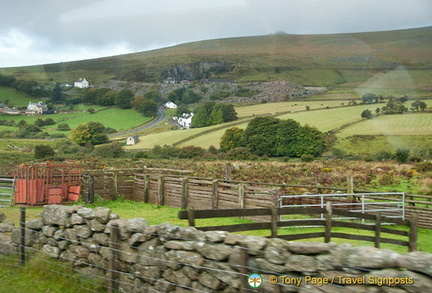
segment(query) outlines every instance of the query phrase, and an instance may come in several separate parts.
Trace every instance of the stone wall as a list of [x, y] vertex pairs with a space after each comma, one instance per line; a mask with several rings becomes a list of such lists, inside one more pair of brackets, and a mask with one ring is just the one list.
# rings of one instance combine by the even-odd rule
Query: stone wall
[[[248, 290], [255, 292], [428, 292], [432, 286], [432, 254], [424, 252], [414, 252], [401, 255], [390, 250], [378, 249], [371, 247], [354, 247], [348, 244], [304, 242], [288, 242], [283, 240], [229, 233], [224, 231], [203, 232], [191, 227], [180, 227], [169, 224], [149, 225], [145, 219], [139, 218], [126, 220], [121, 218], [107, 208], [100, 207], [93, 209], [80, 206], [68, 206], [50, 205], [44, 207], [41, 219], [27, 221], [26, 245], [42, 251], [59, 260], [70, 262], [75, 270], [84, 275], [109, 280], [113, 274], [108, 268], [114, 256], [118, 255], [118, 260], [114, 263], [115, 279], [120, 292], [238, 292]], [[253, 273], [259, 273], [263, 279], [262, 285], [255, 290], [247, 284], [247, 277]], [[16, 228], [12, 233], [12, 241], [17, 246], [20, 241], [20, 231]], [[118, 224], [118, 242], [112, 243], [111, 231]]]

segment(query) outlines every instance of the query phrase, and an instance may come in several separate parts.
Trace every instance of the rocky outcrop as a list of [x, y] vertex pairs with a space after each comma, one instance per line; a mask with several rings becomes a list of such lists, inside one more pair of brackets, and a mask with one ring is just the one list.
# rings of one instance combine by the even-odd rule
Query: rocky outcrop
[[161, 76], [162, 79], [171, 78], [178, 80], [201, 80], [210, 78], [213, 74], [220, 74], [230, 72], [234, 69], [233, 65], [231, 63], [223, 61], [202, 61], [193, 63], [180, 65], [175, 65], [164, 71]]
[[[432, 286], [432, 254], [424, 252], [414, 252], [401, 255], [390, 250], [367, 247], [354, 247], [348, 244], [304, 242], [290, 242], [283, 240], [229, 233], [224, 231], [200, 231], [192, 227], [182, 227], [169, 224], [149, 225], [145, 219], [139, 218], [126, 220], [119, 217], [106, 208], [91, 209], [80, 206], [67, 207], [56, 205], [44, 207], [42, 219], [27, 222], [26, 245], [42, 251], [51, 257], [70, 262], [75, 270], [85, 276], [104, 279], [107, 275], [110, 260], [116, 255], [116, 267], [119, 292], [239, 292], [241, 287], [245, 286], [250, 289], [243, 278], [257, 272], [263, 279], [259, 292], [359, 292], [427, 292]], [[18, 228], [12, 234], [13, 245], [0, 233], [0, 252], [13, 252], [20, 241]], [[118, 240], [113, 244], [112, 233], [113, 229], [118, 229]]]

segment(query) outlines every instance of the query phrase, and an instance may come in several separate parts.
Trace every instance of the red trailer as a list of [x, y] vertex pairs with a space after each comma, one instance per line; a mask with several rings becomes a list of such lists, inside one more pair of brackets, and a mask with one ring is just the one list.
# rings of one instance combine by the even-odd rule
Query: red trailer
[[15, 176], [15, 204], [36, 205], [55, 204], [68, 203], [78, 200], [80, 191], [82, 168], [77, 165], [62, 164], [42, 163], [27, 165], [20, 165], [17, 169]]

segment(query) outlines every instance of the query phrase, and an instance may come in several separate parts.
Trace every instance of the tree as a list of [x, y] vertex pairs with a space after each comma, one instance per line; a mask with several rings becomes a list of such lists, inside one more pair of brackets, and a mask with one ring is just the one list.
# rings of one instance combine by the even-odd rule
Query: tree
[[98, 122], [90, 121], [91, 122], [80, 124], [75, 128], [71, 130], [70, 138], [76, 143], [80, 145], [84, 145], [88, 143], [95, 144], [100, 144], [105, 143], [109, 141], [108, 137], [106, 133], [106, 128], [102, 124]]
[[144, 97], [149, 100], [152, 100], [157, 103], [161, 103], [163, 101], [162, 99], [162, 95], [160, 91], [158, 90], [152, 90], [144, 94]]
[[134, 95], [132, 91], [128, 89], [124, 89], [122, 90], [116, 94], [114, 103], [115, 105], [116, 106], [123, 109], [128, 109], [132, 108], [132, 103]]
[[424, 111], [426, 108], [427, 107], [426, 103], [420, 100], [418, 100], [414, 101], [411, 105], [411, 108], [416, 111]]
[[121, 157], [125, 153], [121, 145], [117, 142], [113, 142], [113, 143], [106, 145], [96, 147], [92, 153], [95, 157], [104, 158], [117, 158]]
[[51, 99], [50, 99], [52, 103], [57, 103], [62, 101], [63, 100], [62, 93], [62, 89], [59, 83], [56, 83], [54, 89], [52, 91], [51, 95]]
[[34, 158], [37, 159], [42, 159], [46, 157], [50, 157], [54, 156], [55, 152], [53, 148], [49, 145], [36, 145], [34, 149]]
[[68, 131], [70, 130], [70, 126], [68, 124], [64, 123], [61, 124], [60, 123], [57, 127], [57, 130], [62, 131]]
[[361, 113], [361, 117], [364, 118], [370, 119], [373, 118], [372, 112], [370, 110], [366, 109]]
[[212, 121], [211, 118], [207, 112], [205, 108], [206, 107], [201, 106], [197, 108], [192, 119], [191, 127], [195, 128], [204, 127], [212, 125]]
[[367, 93], [362, 96], [362, 101], [364, 104], [371, 103], [376, 103], [378, 102], [378, 98], [380, 98], [376, 95], [371, 93]]
[[241, 146], [241, 141], [244, 131], [245, 130], [236, 127], [232, 127], [232, 128], [227, 129], [223, 135], [220, 140], [220, 150], [224, 152], [226, 152], [230, 150]]
[[144, 97], [135, 97], [133, 101], [133, 105], [134, 107], [137, 111], [145, 116], [151, 117], [152, 116], [156, 116], [158, 111], [158, 106], [156, 102], [154, 100], [148, 99]]
[[395, 154], [395, 159], [396, 159], [398, 163], [402, 164], [407, 162], [408, 159], [410, 154], [410, 150], [408, 149], [397, 149], [396, 153]]
[[244, 132], [242, 139], [242, 145], [249, 149], [253, 153], [257, 155], [261, 155], [274, 156], [277, 154], [276, 148], [277, 144], [277, 137], [273, 134], [277, 133], [279, 125], [279, 119], [272, 117], [258, 117], [251, 120], [248, 124]]
[[232, 104], [221, 104], [224, 106], [222, 107], [223, 113], [223, 121], [226, 122], [234, 121], [238, 119], [237, 114], [237, 113], [234, 108], [234, 105]]

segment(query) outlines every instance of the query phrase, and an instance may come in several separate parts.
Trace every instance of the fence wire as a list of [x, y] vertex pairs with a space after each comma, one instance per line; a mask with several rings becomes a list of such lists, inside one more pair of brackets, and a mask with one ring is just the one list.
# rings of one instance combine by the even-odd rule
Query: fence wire
[[[208, 288], [194, 280], [184, 283], [170, 281], [163, 278], [163, 271], [159, 277], [141, 276], [136, 271], [119, 268], [111, 269], [106, 266], [100, 266], [84, 258], [76, 258], [63, 254], [57, 259], [53, 259], [50, 254], [41, 249], [25, 246], [25, 252], [27, 256], [26, 265], [20, 265], [20, 252], [21, 244], [17, 244], [12, 255], [4, 255], [0, 250], [0, 266], [19, 273], [25, 267], [46, 272], [52, 280], [60, 278], [71, 278], [80, 284], [80, 292], [147, 292], [149, 286], [159, 285], [160, 292], [214, 292], [214, 289]], [[229, 276], [237, 280], [248, 277], [252, 272], [268, 276], [295, 278], [304, 277], [299, 273], [278, 272], [261, 269], [248, 263], [244, 265], [229, 263], [206, 258], [202, 265], [186, 264], [182, 261], [172, 260], [155, 256], [146, 255], [145, 261], [158, 263], [169, 268], [182, 267], [188, 267], [196, 271], [198, 275], [206, 272], [223, 282], [217, 275]], [[279, 283], [265, 291], [261, 288], [257, 289], [249, 287], [235, 286], [231, 292], [298, 292], [312, 293], [317, 292], [317, 288], [305, 286], [300, 287], [288, 284], [283, 284]], [[3, 223], [12, 225], [16, 228], [20, 227], [19, 216], [19, 209], [9, 208], [8, 210], [0, 209], [0, 213], [4, 213], [8, 215]], [[107, 241], [108, 246], [102, 245], [92, 248], [96, 251], [103, 247], [109, 251], [111, 255], [117, 255], [128, 252], [116, 247], [118, 242]], [[335, 284], [328, 284], [328, 292], [340, 292], [344, 290], [351, 292], [365, 292], [360, 288], [350, 287], [349, 289], [341, 285]], [[82, 268], [98, 269], [102, 272], [97, 279], [95, 275], [82, 276]], [[2, 232], [0, 236], [0, 248], [8, 244], [7, 238], [11, 236], [12, 232]], [[67, 241], [72, 245], [80, 245], [82, 241], [69, 239], [65, 237], [59, 237], [56, 241]], [[241, 246], [235, 246], [248, 255], [254, 255], [249, 248]], [[321, 262], [330, 267], [341, 267], [341, 265], [331, 262]], [[118, 289], [114, 291], [108, 284], [114, 281]], [[190, 241], [190, 239], [177, 237], [170, 240]], [[345, 267], [349, 269], [369, 271], [361, 268]], [[202, 244], [214, 244], [216, 243], [202, 240]], [[158, 233], [148, 234], [157, 237]], [[229, 269], [222, 269], [228, 265]], [[227, 288], [230, 285], [225, 283]]]

